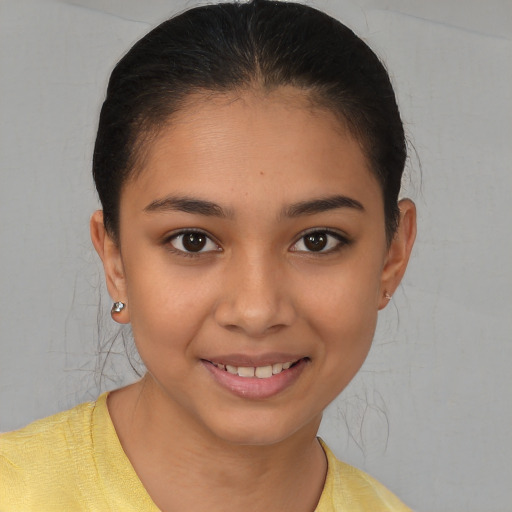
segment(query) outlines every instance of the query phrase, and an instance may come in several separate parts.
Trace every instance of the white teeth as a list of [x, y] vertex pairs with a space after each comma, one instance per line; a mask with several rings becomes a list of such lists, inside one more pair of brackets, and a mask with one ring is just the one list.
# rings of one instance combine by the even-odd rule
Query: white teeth
[[226, 365], [219, 363], [214, 363], [216, 367], [229, 373], [235, 375], [242, 377], [256, 377], [262, 379], [271, 377], [280, 373], [284, 370], [288, 369], [295, 363], [291, 360], [290, 362], [278, 363], [271, 365], [256, 367], [244, 367], [242, 366], [238, 367], [230, 365]]
[[238, 367], [238, 375], [241, 377], [254, 377], [255, 375], [255, 368], [253, 367]]
[[283, 364], [281, 363], [276, 363], [272, 365], [272, 373], [274, 374], [278, 374], [282, 371], [283, 367]]
[[272, 376], [273, 374], [273, 365], [268, 365], [270, 366], [256, 367], [255, 372], [255, 376], [259, 378], [267, 378]]
[[238, 373], [238, 368], [234, 366], [228, 365], [226, 365], [226, 371], [234, 375], [237, 375]]

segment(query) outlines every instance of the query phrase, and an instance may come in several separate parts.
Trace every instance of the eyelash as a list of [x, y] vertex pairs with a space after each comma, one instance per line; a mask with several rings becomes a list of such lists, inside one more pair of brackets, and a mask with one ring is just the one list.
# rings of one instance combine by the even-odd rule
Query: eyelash
[[296, 242], [291, 246], [293, 247], [302, 241], [304, 243], [305, 238], [310, 235], [325, 235], [334, 238], [337, 242], [335, 246], [330, 248], [327, 250], [314, 251], [300, 250], [290, 249], [294, 252], [298, 252], [303, 253], [310, 255], [322, 255], [331, 254], [336, 252], [340, 250], [344, 247], [349, 245], [353, 242], [346, 236], [337, 231], [327, 228], [315, 228], [306, 231], [300, 234]]
[[[196, 258], [208, 253], [217, 252], [221, 251], [219, 244], [215, 241], [213, 237], [204, 231], [199, 229], [189, 228], [190, 229], [181, 230], [172, 234], [168, 236], [163, 240], [163, 244], [167, 247], [169, 251], [183, 257]], [[204, 236], [207, 240], [207, 244], [209, 242], [215, 244], [218, 248], [215, 250], [199, 251], [195, 252], [191, 251], [185, 251], [177, 248], [172, 245], [172, 241], [184, 236], [188, 234], [195, 234]]]
[[[183, 257], [196, 258], [202, 255], [214, 252], [219, 252], [222, 250], [213, 237], [204, 231], [198, 229], [190, 228], [185, 230], [181, 230], [168, 236], [163, 240], [163, 244], [167, 246], [169, 251]], [[292, 244], [291, 252], [298, 252], [312, 255], [329, 254], [339, 251], [345, 246], [350, 245], [352, 241], [340, 233], [327, 228], [314, 228], [300, 234], [299, 238]], [[206, 245], [209, 241], [217, 246], [217, 250], [201, 250], [196, 252], [183, 250], [177, 248], [173, 246], [172, 241], [184, 236], [188, 234], [195, 234], [204, 236], [207, 240]], [[292, 249], [295, 246], [305, 239], [308, 235], [324, 235], [336, 239], [337, 242], [335, 246], [325, 250], [313, 251]]]

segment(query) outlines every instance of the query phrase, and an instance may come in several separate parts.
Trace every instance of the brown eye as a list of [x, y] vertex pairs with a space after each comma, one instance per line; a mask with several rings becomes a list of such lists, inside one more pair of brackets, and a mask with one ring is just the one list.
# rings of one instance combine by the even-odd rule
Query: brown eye
[[300, 238], [290, 249], [293, 252], [318, 253], [323, 254], [334, 252], [351, 243], [348, 239], [341, 234], [333, 231], [326, 231], [318, 230], [316, 231], [311, 231]]
[[197, 254], [215, 251], [219, 251], [220, 247], [214, 242], [204, 232], [184, 231], [172, 237], [168, 242], [179, 252], [187, 254]]
[[207, 237], [200, 233], [191, 232], [193, 233], [187, 233], [183, 235], [182, 244], [185, 249], [190, 252], [198, 252], [202, 250], [206, 245]]
[[313, 233], [304, 236], [304, 244], [306, 248], [310, 251], [321, 251], [326, 247], [328, 239], [326, 233], [317, 232]]

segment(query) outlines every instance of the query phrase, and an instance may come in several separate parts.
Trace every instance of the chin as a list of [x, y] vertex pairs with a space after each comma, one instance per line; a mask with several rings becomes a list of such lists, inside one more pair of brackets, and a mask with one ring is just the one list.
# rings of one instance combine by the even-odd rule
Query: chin
[[240, 446], [251, 446], [260, 447], [269, 446], [281, 443], [298, 435], [307, 435], [315, 437], [319, 427], [321, 418], [321, 413], [312, 419], [297, 423], [297, 416], [291, 416], [288, 420], [284, 418], [277, 418], [275, 414], [268, 415], [255, 413], [246, 415], [242, 418], [233, 418], [229, 424], [224, 423], [220, 424], [211, 425], [210, 429], [214, 436], [228, 444]]

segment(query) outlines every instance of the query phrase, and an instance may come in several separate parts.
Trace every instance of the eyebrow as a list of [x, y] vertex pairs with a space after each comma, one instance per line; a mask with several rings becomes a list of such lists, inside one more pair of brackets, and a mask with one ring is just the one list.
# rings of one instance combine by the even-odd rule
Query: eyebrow
[[[159, 212], [163, 213], [175, 211], [179, 211], [192, 214], [223, 218], [231, 218], [235, 216], [232, 211], [224, 209], [219, 205], [210, 201], [184, 196], [169, 196], [164, 198], [153, 201], [144, 208], [144, 212]], [[349, 208], [361, 211], [365, 210], [362, 204], [358, 201], [349, 197], [341, 195], [331, 196], [298, 202], [287, 206], [281, 211], [281, 217], [289, 217], [291, 218], [308, 215], [312, 215], [340, 208]]]
[[358, 201], [349, 197], [341, 195], [334, 195], [327, 197], [304, 201], [292, 204], [283, 209], [282, 216], [289, 217], [297, 217], [305, 215], [312, 215], [340, 208], [349, 208], [364, 212], [365, 210], [362, 204]]
[[184, 197], [169, 196], [162, 199], [158, 199], [150, 203], [144, 208], [144, 212], [164, 212], [179, 211], [192, 214], [225, 218], [233, 216], [232, 212], [224, 210], [222, 207], [215, 203], [209, 201], [183, 196]]

